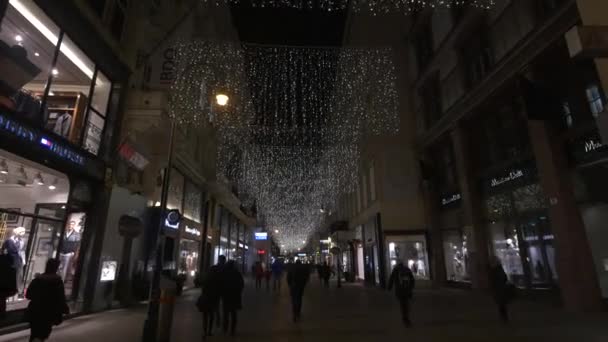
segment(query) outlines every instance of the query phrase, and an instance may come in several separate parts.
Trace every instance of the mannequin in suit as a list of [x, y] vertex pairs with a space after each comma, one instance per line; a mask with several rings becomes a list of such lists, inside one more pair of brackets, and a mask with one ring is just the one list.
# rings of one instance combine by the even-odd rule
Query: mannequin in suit
[[2, 254], [7, 254], [11, 259], [12, 265], [16, 272], [16, 279], [18, 292], [19, 296], [23, 294], [23, 269], [25, 264], [24, 260], [25, 254], [24, 256], [25, 243], [24, 239], [25, 233], [25, 227], [18, 227], [13, 230], [11, 237], [4, 241], [2, 245]]

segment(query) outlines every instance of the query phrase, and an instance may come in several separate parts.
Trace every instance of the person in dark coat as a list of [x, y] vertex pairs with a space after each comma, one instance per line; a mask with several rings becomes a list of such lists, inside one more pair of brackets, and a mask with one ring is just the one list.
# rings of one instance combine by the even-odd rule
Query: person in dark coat
[[388, 287], [389, 292], [394, 286], [396, 298], [399, 302], [403, 323], [407, 326], [411, 326], [410, 313], [410, 302], [413, 295], [413, 290], [415, 286], [415, 279], [412, 271], [408, 267], [404, 265], [403, 261], [399, 261], [397, 265], [394, 267], [389, 280]]
[[221, 271], [224, 266], [225, 258], [222, 258], [220, 263], [211, 267], [202, 284], [202, 289], [201, 294], [197, 302], [197, 306], [199, 310], [203, 315], [203, 336], [205, 337], [213, 335], [213, 328], [214, 318], [219, 309], [221, 284]]
[[13, 265], [13, 261], [10, 255], [5, 254], [1, 254], [0, 257], [0, 319], [4, 318], [6, 311], [6, 301], [8, 297], [14, 296], [18, 292], [16, 278], [16, 271]]
[[304, 292], [309, 276], [309, 270], [299, 259], [289, 270], [287, 277], [288, 284], [290, 289], [290, 293], [292, 302], [293, 320], [295, 322], [299, 321], [301, 316], [302, 302]]
[[224, 333], [227, 333], [230, 325], [230, 334], [234, 336], [236, 331], [237, 323], [237, 311], [242, 308], [242, 293], [244, 286], [244, 281], [242, 276], [237, 269], [233, 260], [229, 260], [222, 271], [221, 292], [221, 297], [223, 305], [223, 313], [224, 317], [223, 324]]
[[63, 315], [68, 314], [69, 310], [66, 300], [63, 281], [57, 272], [60, 263], [58, 259], [49, 259], [46, 264], [45, 272], [34, 279], [30, 284], [26, 292], [26, 298], [30, 300], [29, 304], [26, 311], [26, 321], [29, 322], [31, 331], [30, 342], [37, 341], [43, 341], [49, 338], [53, 325], [59, 325], [63, 320]]
[[328, 288], [329, 286], [329, 280], [333, 272], [327, 263], [328, 262], [324, 262], [324, 263], [320, 268], [320, 276], [322, 280], [325, 287]]
[[497, 305], [500, 317], [505, 322], [509, 322], [508, 305], [510, 298], [510, 287], [507, 276], [502, 266], [500, 261], [497, 257], [493, 257], [490, 262], [490, 273], [489, 271], [492, 294]]

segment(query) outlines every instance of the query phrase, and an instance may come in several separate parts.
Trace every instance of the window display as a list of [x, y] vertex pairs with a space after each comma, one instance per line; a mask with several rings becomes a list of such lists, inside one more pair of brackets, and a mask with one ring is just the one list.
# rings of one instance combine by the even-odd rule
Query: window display
[[403, 261], [412, 271], [416, 278], [425, 279], [429, 279], [428, 261], [426, 249], [426, 238], [421, 235], [410, 235], [412, 236], [393, 237], [389, 238], [388, 249], [390, 263], [389, 266], [389, 272], [399, 261]]
[[62, 228], [69, 191], [69, 181], [65, 175], [43, 166], [4, 151], [0, 150], [0, 210], [0, 253], [10, 255], [16, 271], [18, 293], [7, 301], [7, 310], [25, 309], [26, 305], [24, 298], [24, 291], [31, 280], [38, 274], [42, 273], [47, 259], [55, 256]]
[[182, 239], [180, 242], [180, 258], [179, 263], [178, 274], [179, 274], [185, 277], [185, 287], [192, 287], [194, 284], [194, 280], [197, 275], [199, 262], [198, 262], [200, 246], [200, 242], [186, 239]]
[[470, 262], [467, 244], [467, 236], [463, 234], [461, 230], [452, 230], [448, 231], [444, 231], [443, 236], [444, 254], [447, 280], [461, 282], [470, 282]]
[[86, 219], [85, 213], [71, 213], [68, 218], [63, 239], [60, 245], [59, 256], [60, 264], [58, 273], [62, 278], [64, 282], [64, 286], [68, 297], [72, 292], [75, 273], [81, 244], [82, 234], [84, 230]]

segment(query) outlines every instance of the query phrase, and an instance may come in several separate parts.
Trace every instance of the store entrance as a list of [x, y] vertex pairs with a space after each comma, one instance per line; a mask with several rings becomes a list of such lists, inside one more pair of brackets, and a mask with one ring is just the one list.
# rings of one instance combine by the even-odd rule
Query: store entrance
[[537, 214], [521, 219], [518, 229], [520, 233], [523, 242], [521, 247], [524, 264], [530, 277], [530, 285], [535, 288], [551, 288], [555, 286], [557, 275], [555, 263], [555, 249], [553, 244], [554, 238], [550, 228], [548, 217], [544, 214]]

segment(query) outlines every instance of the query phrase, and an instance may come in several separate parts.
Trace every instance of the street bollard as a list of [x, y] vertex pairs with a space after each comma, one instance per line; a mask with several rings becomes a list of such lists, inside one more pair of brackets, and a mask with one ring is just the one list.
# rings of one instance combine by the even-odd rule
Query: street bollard
[[157, 342], [169, 342], [171, 337], [172, 320], [173, 316], [176, 295], [176, 291], [175, 287], [170, 287], [161, 289], [160, 304], [159, 311], [158, 334]]

